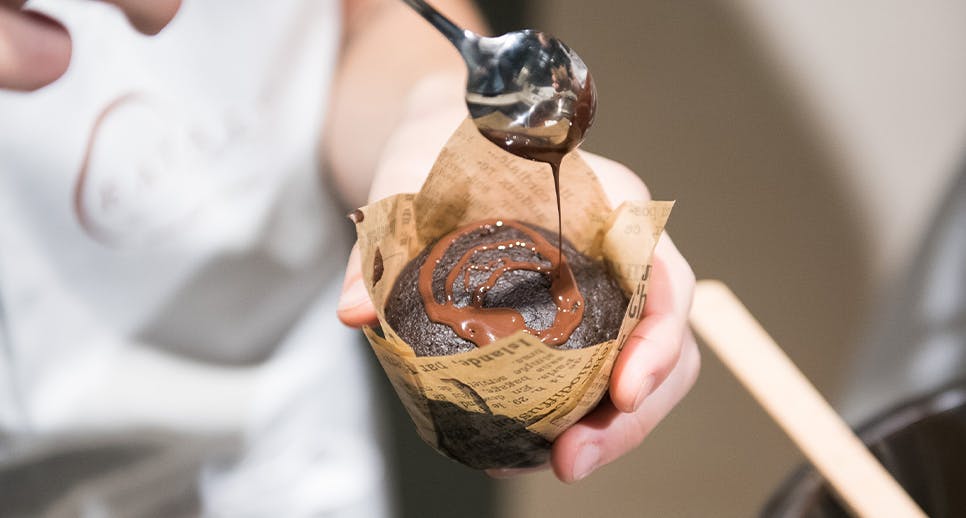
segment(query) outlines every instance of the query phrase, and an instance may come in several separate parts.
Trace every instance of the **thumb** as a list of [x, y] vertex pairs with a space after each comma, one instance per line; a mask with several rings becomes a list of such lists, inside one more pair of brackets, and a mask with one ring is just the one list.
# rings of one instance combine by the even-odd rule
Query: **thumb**
[[338, 317], [345, 325], [357, 328], [366, 325], [374, 325], [378, 323], [377, 316], [367, 289], [366, 289], [362, 272], [361, 258], [357, 246], [353, 246], [349, 257], [343, 286], [337, 310]]
[[0, 1], [0, 89], [10, 89], [26, 91], [35, 90], [56, 80], [67, 70], [72, 51], [70, 36], [64, 27], [49, 17], [35, 12], [19, 11], [8, 8], [5, 2]]

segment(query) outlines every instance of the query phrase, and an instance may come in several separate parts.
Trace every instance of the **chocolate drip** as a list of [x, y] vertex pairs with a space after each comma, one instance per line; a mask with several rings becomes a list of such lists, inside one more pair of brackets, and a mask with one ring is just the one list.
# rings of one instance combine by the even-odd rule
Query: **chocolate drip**
[[[578, 289], [572, 270], [560, 250], [535, 230], [517, 221], [492, 219], [462, 227], [443, 237], [430, 251], [419, 272], [418, 289], [430, 320], [450, 327], [458, 336], [479, 346], [483, 346], [524, 329], [552, 347], [565, 343], [583, 319], [584, 301]], [[515, 309], [499, 307], [488, 308], [483, 306], [486, 294], [505, 273], [516, 270], [527, 270], [548, 274], [551, 282], [550, 293], [558, 311], [553, 322], [547, 329], [537, 330], [527, 327], [522, 315]], [[528, 239], [508, 240], [477, 245], [463, 254], [446, 276], [443, 292], [446, 300], [438, 301], [433, 292], [433, 272], [449, 248], [459, 239], [474, 233], [502, 226], [513, 228], [524, 234]], [[468, 305], [459, 307], [455, 305], [454, 288], [459, 280], [471, 295]], [[474, 255], [491, 250], [506, 251], [506, 255], [482, 264], [471, 264]], [[515, 248], [529, 249], [536, 257], [531, 260], [514, 259], [509, 253]], [[473, 271], [490, 272], [480, 285], [471, 286], [471, 275]]]
[[581, 92], [581, 96], [575, 99], [573, 116], [567, 120], [566, 133], [541, 138], [491, 129], [480, 129], [481, 134], [493, 143], [510, 153], [523, 158], [548, 164], [553, 175], [558, 217], [558, 255], [562, 256], [562, 219], [559, 176], [562, 161], [565, 155], [580, 144], [593, 123], [596, 106], [596, 96], [593, 78], [588, 74], [586, 80], [588, 84]]
[[562, 261], [562, 215], [560, 193], [560, 183], [559, 178], [562, 155], [559, 160], [555, 162], [548, 162], [551, 167], [554, 181], [555, 193], [555, 197], [557, 206], [558, 224], [558, 240], [557, 244], [558, 248], [558, 261]]

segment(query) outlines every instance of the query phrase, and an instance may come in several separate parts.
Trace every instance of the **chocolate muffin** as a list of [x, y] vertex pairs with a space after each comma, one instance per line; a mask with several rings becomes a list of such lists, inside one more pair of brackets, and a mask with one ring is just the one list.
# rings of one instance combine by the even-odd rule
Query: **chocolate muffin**
[[579, 253], [567, 240], [562, 241], [562, 258], [557, 246], [558, 233], [520, 222], [494, 219], [471, 224], [454, 231], [428, 247], [407, 264], [397, 279], [385, 305], [385, 317], [391, 328], [421, 356], [449, 355], [469, 351], [524, 328], [547, 344], [562, 349], [582, 348], [616, 338], [628, 301], [616, 281], [609, 276], [603, 263]]

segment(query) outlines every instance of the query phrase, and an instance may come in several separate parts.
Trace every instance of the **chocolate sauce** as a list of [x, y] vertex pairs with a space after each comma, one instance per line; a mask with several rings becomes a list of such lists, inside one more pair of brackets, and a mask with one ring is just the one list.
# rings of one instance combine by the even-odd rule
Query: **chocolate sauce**
[[[552, 259], [553, 246], [540, 234], [519, 222], [494, 220], [477, 223], [460, 228], [441, 239], [430, 252], [419, 273], [418, 287], [430, 320], [451, 327], [456, 334], [480, 347], [524, 329], [551, 346], [564, 344], [583, 319], [584, 303], [572, 271], [564, 258], [562, 250], [562, 214], [560, 194], [560, 168], [564, 156], [579, 145], [592, 124], [596, 108], [596, 93], [592, 77], [588, 73], [584, 79], [586, 83], [575, 98], [563, 97], [542, 107], [557, 115], [566, 113], [565, 117], [540, 120], [540, 106], [535, 107], [527, 121], [527, 131], [515, 132], [483, 125], [476, 119], [477, 126], [483, 136], [509, 153], [531, 160], [547, 163], [550, 167], [554, 183], [558, 220], [556, 258]], [[543, 330], [529, 329], [519, 311], [509, 308], [485, 308], [483, 302], [486, 294], [503, 274], [514, 270], [529, 270], [548, 274], [551, 281], [551, 295], [557, 308], [555, 319], [551, 326]], [[434, 270], [446, 251], [457, 239], [490, 226], [506, 225], [518, 230], [530, 238], [530, 243], [513, 241], [479, 245], [466, 252], [448, 274], [444, 285], [445, 301], [437, 301], [433, 293], [432, 279]], [[483, 266], [491, 273], [483, 284], [470, 288], [470, 259], [477, 253], [496, 248], [500, 250], [524, 245], [550, 263], [549, 269], [538, 261], [519, 261], [508, 258], [493, 261]], [[470, 304], [457, 308], [453, 298], [453, 288], [462, 273], [463, 287], [472, 291]]]
[[[562, 214], [560, 194], [560, 170], [563, 157], [583, 141], [586, 131], [591, 127], [596, 109], [596, 94], [592, 77], [588, 74], [586, 78], [587, 84], [578, 98], [573, 100], [573, 112], [570, 117], [557, 120], [555, 125], [542, 127], [542, 136], [536, 136], [480, 127], [483, 136], [509, 153], [531, 160], [547, 163], [550, 167], [554, 183], [558, 219], [556, 260], [549, 259], [553, 248], [540, 234], [517, 222], [493, 220], [464, 227], [451, 233], [439, 241], [431, 251], [420, 271], [419, 289], [431, 321], [448, 325], [461, 337], [480, 347], [524, 328], [547, 344], [555, 347], [565, 342], [582, 320], [584, 303], [571, 270], [562, 253]], [[443, 255], [456, 239], [485, 227], [487, 225], [507, 225], [522, 231], [530, 238], [533, 251], [551, 262], [549, 270], [538, 262], [502, 260], [488, 266], [492, 273], [483, 285], [476, 287], [469, 305], [457, 309], [453, 300], [453, 287], [461, 272], [475, 253], [487, 250], [494, 246], [512, 247], [522, 245], [514, 242], [480, 245], [467, 252], [448, 275], [445, 288], [446, 301], [439, 303], [432, 293], [432, 271]], [[557, 316], [549, 328], [539, 331], [527, 328], [521, 313], [509, 308], [483, 308], [483, 300], [487, 291], [494, 286], [500, 276], [508, 271], [522, 269], [548, 273], [551, 280], [551, 294], [557, 307]], [[464, 286], [469, 287], [469, 274], [467, 270], [463, 275]]]
[[[535, 230], [517, 221], [492, 219], [471, 224], [458, 229], [440, 239], [430, 251], [419, 272], [418, 288], [430, 320], [450, 327], [458, 336], [479, 346], [483, 346], [521, 330], [526, 330], [548, 345], [555, 346], [564, 344], [583, 319], [584, 301], [578, 289], [572, 270], [561, 253], [553, 254], [554, 246]], [[515, 309], [498, 307], [490, 308], [484, 307], [485, 296], [503, 274], [516, 270], [527, 270], [548, 274], [551, 281], [550, 294], [558, 310], [553, 322], [547, 329], [535, 330], [527, 327], [522, 315]], [[515, 239], [477, 245], [465, 252], [447, 274], [443, 291], [445, 300], [439, 302], [433, 292], [433, 272], [449, 248], [459, 239], [478, 232], [488, 232], [503, 225], [523, 233], [527, 239]], [[481, 264], [471, 264], [475, 254], [491, 250], [506, 251], [506, 256]], [[461, 307], [455, 306], [454, 289], [459, 280], [471, 295], [469, 303]], [[531, 260], [513, 259], [509, 253], [516, 247], [529, 249], [536, 258]], [[471, 285], [470, 273], [474, 271], [490, 272], [480, 285]]]
[[365, 215], [361, 209], [355, 209], [347, 215], [347, 218], [351, 220], [355, 224], [361, 223], [364, 219]]
[[377, 247], [375, 251], [373, 263], [372, 285], [375, 286], [381, 279], [384, 273], [384, 262], [382, 254], [380, 248]]

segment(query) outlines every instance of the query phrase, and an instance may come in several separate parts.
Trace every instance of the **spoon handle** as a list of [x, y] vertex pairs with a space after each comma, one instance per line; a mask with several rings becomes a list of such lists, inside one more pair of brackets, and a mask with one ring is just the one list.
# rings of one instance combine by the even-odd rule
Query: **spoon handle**
[[464, 42], [470, 33], [469, 31], [459, 27], [434, 8], [422, 0], [403, 0], [403, 2], [410, 6], [428, 21], [452, 43], [458, 49], [462, 52]]

